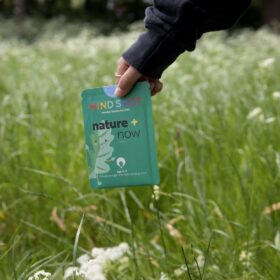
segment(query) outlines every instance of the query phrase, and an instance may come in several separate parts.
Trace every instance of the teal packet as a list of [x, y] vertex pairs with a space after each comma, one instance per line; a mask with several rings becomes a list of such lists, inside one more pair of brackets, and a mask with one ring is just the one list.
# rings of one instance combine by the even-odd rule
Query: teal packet
[[121, 98], [115, 97], [114, 93], [116, 86], [107, 86], [86, 90], [82, 92], [82, 104], [84, 120], [84, 127], [89, 176], [90, 183], [93, 188], [101, 188], [120, 187], [140, 185], [150, 185], [159, 184], [159, 178], [152, 112], [151, 96], [148, 83], [146, 82], [138, 82], [127, 96]]

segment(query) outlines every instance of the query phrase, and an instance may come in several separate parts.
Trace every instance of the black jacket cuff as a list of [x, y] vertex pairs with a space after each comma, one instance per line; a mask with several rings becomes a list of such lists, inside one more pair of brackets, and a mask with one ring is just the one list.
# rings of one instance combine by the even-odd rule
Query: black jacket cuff
[[180, 44], [172, 32], [162, 35], [158, 34], [156, 31], [150, 30], [141, 35], [135, 43], [123, 54], [123, 58], [131, 65], [137, 69], [140, 73], [144, 75], [155, 79], [159, 79], [166, 68], [175, 61], [178, 56], [186, 50], [190, 51], [195, 49], [195, 41], [190, 43], [187, 47], [182, 44]]

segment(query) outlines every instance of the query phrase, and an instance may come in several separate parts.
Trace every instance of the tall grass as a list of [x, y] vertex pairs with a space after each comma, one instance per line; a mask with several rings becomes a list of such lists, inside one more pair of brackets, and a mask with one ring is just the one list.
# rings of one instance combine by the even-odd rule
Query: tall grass
[[[122, 242], [130, 243], [131, 255], [126, 263], [108, 266], [107, 279], [159, 279], [164, 272], [171, 279], [278, 279], [280, 273], [279, 256], [280, 211], [270, 205], [280, 202], [280, 93], [280, 38], [266, 29], [255, 32], [247, 30], [228, 38], [225, 33], [209, 34], [200, 41], [195, 52], [182, 55], [163, 75], [164, 91], [153, 99], [153, 105], [161, 182], [159, 199], [154, 202], [151, 187], [131, 188], [124, 190], [91, 190], [88, 182], [84, 146], [80, 93], [83, 89], [113, 83], [116, 62], [122, 51], [132, 43], [139, 32], [133, 31], [127, 34], [113, 34], [109, 37], [95, 36], [90, 27], [79, 27], [77, 32], [65, 35], [63, 28], [55, 32], [48, 32], [47, 26], [36, 40], [26, 42], [6, 35], [5, 22], [1, 22], [0, 45], [0, 273], [0, 279], [26, 279], [35, 271], [43, 268], [53, 273], [53, 279], [62, 279], [63, 271], [73, 260], [73, 250], [77, 229], [81, 230], [75, 248], [74, 259], [94, 247], [114, 246]], [[78, 227], [85, 212], [82, 228]]]

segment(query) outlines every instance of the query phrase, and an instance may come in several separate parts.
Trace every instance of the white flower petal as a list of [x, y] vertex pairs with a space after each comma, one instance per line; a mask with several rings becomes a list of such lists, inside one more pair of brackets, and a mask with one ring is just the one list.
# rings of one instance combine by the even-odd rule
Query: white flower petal
[[262, 109], [259, 107], [254, 108], [252, 111], [251, 110], [247, 116], [247, 119], [251, 119], [255, 118], [261, 114], [262, 113]]
[[274, 122], [276, 119], [275, 117], [270, 117], [266, 119], [265, 118], [265, 123], [269, 124]]
[[272, 93], [273, 100], [274, 99], [280, 99], [280, 91], [276, 91]]
[[77, 259], [77, 262], [81, 265], [88, 262], [90, 260], [90, 256], [86, 254], [82, 255]]
[[91, 253], [92, 257], [96, 258], [97, 257], [100, 255], [104, 254], [105, 250], [104, 248], [93, 248]]
[[79, 268], [77, 267], [68, 267], [65, 272], [64, 274], [64, 278], [62, 279], [66, 279], [65, 280], [73, 276], [73, 275], [77, 275], [81, 272], [79, 272]]
[[260, 67], [263, 68], [268, 68], [274, 64], [275, 60], [275, 58], [268, 58], [264, 60], [260, 63], [259, 64]]

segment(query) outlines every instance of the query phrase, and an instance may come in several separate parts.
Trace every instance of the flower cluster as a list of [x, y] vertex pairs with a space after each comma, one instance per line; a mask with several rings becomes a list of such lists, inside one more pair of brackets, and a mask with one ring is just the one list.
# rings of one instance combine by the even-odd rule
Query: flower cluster
[[266, 59], [259, 63], [259, 67], [263, 68], [267, 68], [271, 67], [274, 63], [275, 62], [275, 58], [271, 57], [270, 58], [266, 58]]
[[253, 255], [252, 252], [251, 252], [245, 250], [241, 251], [241, 252], [239, 256], [239, 260], [243, 266], [248, 267], [250, 266]]
[[47, 272], [43, 270], [41, 270], [37, 272], [32, 276], [27, 279], [29, 280], [49, 280], [51, 276], [51, 273]]
[[91, 255], [87, 255], [87, 254], [80, 256], [77, 260], [79, 267], [69, 267], [65, 272], [64, 276], [64, 280], [70, 279], [74, 276], [79, 277], [86, 280], [107, 280], [104, 271], [105, 265], [109, 262], [113, 262], [118, 260], [122, 258], [125, 254], [129, 252], [129, 247], [127, 243], [122, 243], [116, 247], [108, 248], [95, 248], [91, 251]]
[[154, 200], [158, 201], [160, 197], [160, 187], [158, 185], [154, 185], [153, 188], [153, 195], [152, 195]]

